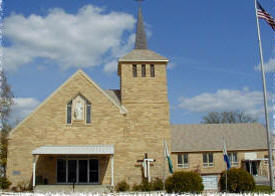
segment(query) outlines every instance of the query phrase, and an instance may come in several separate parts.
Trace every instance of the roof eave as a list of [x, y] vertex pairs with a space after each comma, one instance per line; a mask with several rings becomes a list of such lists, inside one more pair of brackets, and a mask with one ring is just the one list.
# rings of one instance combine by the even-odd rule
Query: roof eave
[[139, 59], [127, 60], [119, 59], [118, 62], [121, 63], [127, 62], [125, 63], [132, 62], [157, 62], [168, 63], [169, 62], [168, 58], [167, 60], [149, 60], [151, 59], [145, 60], [137, 60]]

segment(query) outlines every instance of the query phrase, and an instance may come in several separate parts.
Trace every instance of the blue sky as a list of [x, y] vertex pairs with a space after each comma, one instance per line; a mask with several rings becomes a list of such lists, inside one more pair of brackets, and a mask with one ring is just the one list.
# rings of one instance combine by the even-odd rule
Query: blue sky
[[[235, 0], [227, 1], [213, 0], [209, 1], [195, 0], [175, 0], [171, 1], [157, 0], [144, 0], [143, 5], [143, 14], [146, 25], [149, 49], [161, 54], [170, 60], [168, 68], [168, 87], [171, 122], [175, 124], [181, 124], [200, 123], [202, 118], [207, 112], [217, 111], [241, 110], [251, 115], [259, 118], [263, 122], [263, 108], [261, 74], [257, 68], [259, 60], [255, 13], [253, 0]], [[138, 4], [132, 0], [121, 0], [117, 1], [103, 0], [4, 0], [3, 4], [4, 12], [3, 46], [4, 52], [4, 61], [3, 65], [8, 75], [8, 80], [15, 95], [16, 106], [14, 106], [13, 121], [19, 121], [37, 106], [77, 70], [81, 68], [98, 84], [104, 89], [119, 89], [119, 78], [116, 72], [116, 65], [117, 59], [133, 49], [136, 17]], [[264, 55], [267, 71], [267, 83], [271, 101], [275, 86], [274, 72], [275, 68], [275, 33], [264, 21], [260, 22]], [[275, 16], [275, 0], [260, 0], [261, 4], [271, 15]], [[273, 123], [273, 105], [270, 105], [271, 123]]]

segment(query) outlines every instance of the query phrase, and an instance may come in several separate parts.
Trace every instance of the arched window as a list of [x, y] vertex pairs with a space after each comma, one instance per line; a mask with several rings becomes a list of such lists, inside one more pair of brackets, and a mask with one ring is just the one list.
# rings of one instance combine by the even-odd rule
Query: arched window
[[72, 122], [72, 101], [70, 101], [67, 105], [67, 124], [71, 124]]

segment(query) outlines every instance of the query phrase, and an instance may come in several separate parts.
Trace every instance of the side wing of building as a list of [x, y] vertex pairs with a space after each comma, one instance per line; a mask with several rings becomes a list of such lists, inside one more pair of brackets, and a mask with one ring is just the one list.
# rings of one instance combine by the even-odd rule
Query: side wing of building
[[191, 171], [198, 171], [206, 181], [208, 180], [213, 184], [216, 179], [216, 184], [222, 171], [226, 170], [226, 165], [224, 161], [223, 155], [224, 139], [226, 143], [226, 147], [231, 163], [231, 167], [240, 167], [246, 170], [253, 175], [262, 176], [268, 176], [268, 172], [266, 132], [264, 127], [258, 123], [242, 123], [238, 124], [197, 124], [175, 125], [171, 125], [172, 145], [172, 154], [173, 164], [176, 170]]

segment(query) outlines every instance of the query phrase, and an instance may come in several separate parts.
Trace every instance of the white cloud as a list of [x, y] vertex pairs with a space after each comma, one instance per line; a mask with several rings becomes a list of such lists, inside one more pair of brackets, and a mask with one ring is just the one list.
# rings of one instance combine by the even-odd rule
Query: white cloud
[[[265, 62], [264, 65], [265, 72], [274, 72], [275, 70], [275, 58], [271, 58], [267, 61], [269, 62]], [[261, 70], [260, 65], [261, 67], [260, 63], [259, 65], [255, 67], [255, 70]]]
[[210, 112], [215, 111], [219, 112], [224, 111], [231, 111], [238, 110], [245, 111], [246, 113], [255, 117], [259, 117], [263, 115], [264, 110], [263, 109], [263, 96], [262, 92], [258, 91], [251, 91], [246, 87], [242, 90], [237, 90], [221, 89], [214, 93], [203, 93], [193, 97], [187, 98], [189, 97], [179, 97], [179, 108], [185, 109], [194, 112]]
[[130, 51], [133, 47], [135, 40], [135, 34], [131, 34], [128, 39], [126, 43], [122, 46], [118, 48], [113, 48], [111, 52], [112, 52], [112, 56], [113, 58], [109, 60], [109, 61], [105, 63], [104, 67], [104, 71], [108, 73], [115, 72], [117, 69], [118, 63], [118, 59], [123, 56]]
[[41, 102], [34, 98], [16, 98], [15, 97], [14, 102], [15, 103], [12, 108], [11, 119], [11, 123], [17, 123], [22, 120], [29, 114], [39, 105], [39, 103]]
[[11, 45], [4, 48], [4, 65], [7, 69], [15, 69], [19, 66], [33, 62], [37, 58], [44, 58], [58, 63], [62, 68], [75, 67], [83, 67], [96, 66], [102, 64], [107, 64], [117, 58], [119, 51], [127, 51], [133, 46], [132, 35], [124, 35], [124, 33], [132, 30], [134, 26], [135, 20], [131, 15], [119, 12], [114, 12], [106, 13], [106, 10], [91, 5], [87, 5], [80, 9], [75, 15], [68, 13], [61, 9], [53, 9], [49, 11], [48, 15], [44, 17], [34, 14], [27, 17], [16, 14], [11, 15], [4, 20], [4, 36], [11, 41]]

